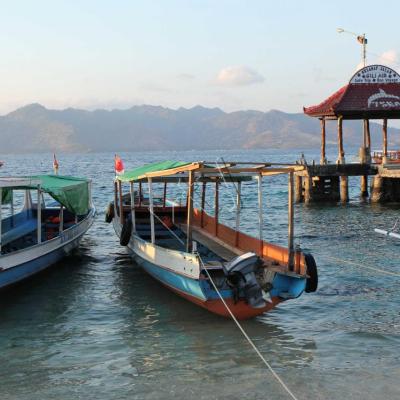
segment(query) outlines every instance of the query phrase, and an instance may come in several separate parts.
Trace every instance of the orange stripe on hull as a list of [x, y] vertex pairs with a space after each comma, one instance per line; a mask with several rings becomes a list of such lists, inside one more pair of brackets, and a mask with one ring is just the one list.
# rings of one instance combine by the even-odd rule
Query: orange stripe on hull
[[[236, 318], [240, 320], [243, 320], [255, 317], [269, 311], [282, 301], [279, 297], [272, 298], [272, 303], [266, 302], [266, 306], [261, 308], [254, 308], [248, 305], [245, 300], [240, 300], [236, 303], [231, 299], [224, 299], [226, 303]], [[224, 317], [231, 317], [224, 304], [220, 299], [210, 300], [202, 300], [163, 283], [167, 287], [180, 296], [206, 309], [211, 312]]]

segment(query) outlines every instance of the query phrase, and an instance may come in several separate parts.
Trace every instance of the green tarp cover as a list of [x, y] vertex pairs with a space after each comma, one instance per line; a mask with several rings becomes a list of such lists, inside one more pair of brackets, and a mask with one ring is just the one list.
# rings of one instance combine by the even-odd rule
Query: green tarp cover
[[[38, 175], [26, 177], [25, 178], [37, 179], [41, 181], [41, 190], [47, 193], [68, 210], [77, 215], [83, 215], [87, 213], [90, 207], [89, 190], [89, 180], [83, 178], [79, 178], [67, 176], [53, 175]], [[31, 186], [29, 187], [18, 187], [14, 189], [37, 189], [37, 186]], [[6, 199], [9, 194], [5, 193], [10, 191], [10, 189], [6, 190], [3, 189], [3, 195], [2, 197]]]
[[118, 176], [117, 179], [123, 182], [127, 182], [137, 180], [139, 176], [145, 175], [147, 173], [154, 172], [163, 171], [184, 166], [191, 164], [191, 163], [175, 161], [162, 161], [164, 162], [159, 162], [145, 165], [126, 172]]

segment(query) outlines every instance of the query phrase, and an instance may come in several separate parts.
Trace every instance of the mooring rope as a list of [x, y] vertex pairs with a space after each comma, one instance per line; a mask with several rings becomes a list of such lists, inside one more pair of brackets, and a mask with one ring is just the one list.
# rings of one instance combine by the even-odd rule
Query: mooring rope
[[208, 271], [205, 267], [204, 263], [199, 253], [197, 253], [199, 260], [203, 267], [211, 283], [228, 312], [237, 326], [248, 342], [252, 347], [263, 362], [274, 377], [281, 385], [293, 400], [298, 400], [298, 399], [276, 372], [264, 357], [239, 322], [227, 304], [221, 294]]
[[[281, 385], [293, 400], [298, 400], [297, 398], [271, 366], [258, 349], [252, 340], [245, 331], [225, 301], [215, 283], [210, 274], [206, 268], [201, 256], [197, 251], [196, 255], [197, 255], [202, 266], [219, 297], [235, 323], [241, 332], [252, 347], [274, 377]], [[185, 243], [166, 225], [153, 211], [153, 214], [184, 246]]]
[[353, 261], [345, 260], [338, 258], [324, 255], [325, 259], [330, 259], [334, 261], [339, 262], [353, 266], [360, 268], [369, 270], [377, 272], [388, 275], [400, 277], [400, 273], [393, 272], [377, 268], [363, 264], [358, 263]]

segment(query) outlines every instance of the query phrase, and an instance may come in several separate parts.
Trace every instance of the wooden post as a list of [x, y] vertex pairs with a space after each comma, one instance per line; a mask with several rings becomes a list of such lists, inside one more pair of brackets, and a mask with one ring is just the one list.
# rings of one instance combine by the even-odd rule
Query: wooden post
[[365, 176], [361, 176], [361, 197], [365, 198], [368, 197], [368, 175], [363, 175]]
[[165, 209], [166, 205], [166, 201], [167, 187], [167, 182], [164, 182], [163, 200], [163, 206]]
[[342, 203], [344, 203], [348, 202], [348, 177], [346, 176], [341, 176], [340, 183], [340, 198]]
[[235, 231], [236, 229], [235, 236], [235, 246], [237, 247], [239, 244], [239, 237], [240, 219], [241, 199], [241, 183], [242, 182], [238, 181], [237, 191], [236, 202], [236, 222]]
[[326, 144], [326, 131], [325, 118], [322, 118], [320, 119], [321, 123], [321, 155], [320, 164], [325, 165], [327, 161], [326, 158], [326, 148], [325, 150]]
[[217, 179], [215, 189], [215, 202], [214, 206], [215, 210], [214, 214], [215, 224], [215, 233], [214, 231], [215, 236], [218, 236], [218, 229], [219, 211], [219, 182]]
[[114, 214], [115, 216], [119, 215], [118, 208], [118, 186], [116, 179], [114, 182]]
[[192, 169], [190, 172], [189, 170], [188, 192], [187, 205], [188, 203], [187, 210], [187, 239], [186, 250], [189, 254], [191, 252], [193, 247], [192, 234], [193, 212], [193, 198], [194, 176], [194, 172]]
[[64, 224], [64, 208], [62, 204], [60, 210], [60, 215], [59, 230], [60, 234], [63, 230]]
[[303, 193], [302, 180], [302, 176], [300, 175], [295, 175], [295, 202], [297, 203], [301, 203], [303, 200]]
[[14, 226], [14, 197], [13, 193], [14, 193], [13, 189], [9, 189], [11, 190], [11, 205], [10, 203], [11, 209], [11, 226]]
[[123, 202], [122, 186], [122, 182], [120, 181], [118, 181], [119, 191], [119, 199], [120, 217], [120, 224], [123, 225], [124, 223], [124, 219]]
[[201, 216], [200, 225], [202, 229], [204, 226], [204, 213], [205, 205], [206, 187], [206, 183], [205, 180], [202, 184], [202, 188], [201, 205]]
[[343, 164], [346, 162], [345, 161], [344, 154], [345, 156], [343, 145], [343, 126], [342, 122], [343, 118], [342, 116], [339, 116], [338, 121], [338, 146], [339, 150], [338, 159], [338, 164]]
[[366, 136], [366, 146], [369, 150], [369, 157], [370, 155], [371, 144], [370, 129], [369, 120], [367, 119], [365, 120], [364, 120]]
[[294, 200], [293, 202], [294, 194], [294, 171], [289, 172], [288, 187], [288, 256], [288, 267], [290, 271], [294, 271]]
[[259, 232], [260, 250], [260, 254], [258, 255], [262, 256], [263, 252], [263, 212], [262, 191], [262, 176], [260, 173], [257, 177], [258, 185], [258, 195], [259, 215]]
[[134, 188], [134, 183], [132, 180], [130, 183], [130, 193], [131, 211], [132, 229], [134, 233], [136, 230], [136, 224], [135, 211], [135, 207]]
[[383, 119], [383, 155], [382, 164], [386, 163], [387, 161], [387, 123], [387, 118]]
[[38, 244], [42, 242], [41, 231], [41, 208], [41, 187], [42, 186], [38, 185], [37, 190], [37, 242]]
[[154, 214], [153, 199], [152, 182], [152, 178], [150, 177], [148, 178], [149, 200], [150, 222], [151, 230], [151, 243], [154, 244], [155, 244], [155, 231]]
[[2, 212], [2, 189], [0, 186], [0, 253], [1, 255], [2, 243]]

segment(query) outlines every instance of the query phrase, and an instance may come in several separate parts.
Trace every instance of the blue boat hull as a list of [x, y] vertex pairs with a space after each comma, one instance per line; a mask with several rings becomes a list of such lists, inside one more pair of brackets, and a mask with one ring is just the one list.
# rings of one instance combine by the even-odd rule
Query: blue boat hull
[[83, 234], [81, 236], [70, 242], [66, 245], [30, 261], [8, 269], [0, 271], [0, 290], [20, 282], [48, 268], [60, 260], [78, 246]]

